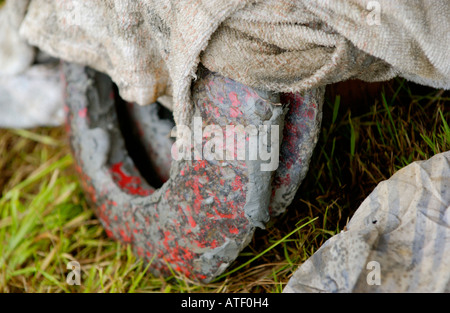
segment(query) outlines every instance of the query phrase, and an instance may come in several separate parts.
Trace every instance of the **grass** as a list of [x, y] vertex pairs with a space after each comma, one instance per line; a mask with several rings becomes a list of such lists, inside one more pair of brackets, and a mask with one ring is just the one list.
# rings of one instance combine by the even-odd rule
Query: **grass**
[[[88, 206], [76, 175], [63, 128], [43, 128], [32, 130], [0, 130], [0, 292], [256, 292], [281, 292], [295, 269], [308, 258], [329, 238], [344, 228], [348, 220], [364, 199], [380, 181], [387, 179], [399, 169], [414, 161], [428, 158], [437, 153], [450, 150], [450, 93], [414, 85], [401, 80], [384, 83], [381, 90], [366, 103], [350, 102], [329, 92], [325, 103], [323, 129], [310, 166], [310, 170], [294, 201], [285, 214], [272, 221], [265, 230], [257, 230], [254, 239], [227, 271], [215, 281], [207, 285], [200, 285], [176, 275], [166, 278], [155, 277], [146, 272], [145, 265], [132, 254], [130, 247], [110, 240]], [[82, 271], [81, 286], [70, 286], [66, 283], [67, 263], [74, 260], [79, 261]]]

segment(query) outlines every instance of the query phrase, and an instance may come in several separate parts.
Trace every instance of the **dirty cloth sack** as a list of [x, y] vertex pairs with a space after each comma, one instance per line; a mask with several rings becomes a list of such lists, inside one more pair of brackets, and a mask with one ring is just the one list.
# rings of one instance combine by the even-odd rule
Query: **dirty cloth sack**
[[58, 126], [64, 123], [65, 119], [65, 115], [63, 107], [64, 102], [60, 74], [59, 63], [46, 63], [32, 66], [24, 72], [20, 74], [12, 76], [0, 76], [0, 128], [32, 128], [42, 126]]
[[118, 86], [124, 99], [142, 104], [152, 103], [163, 95], [173, 95], [175, 123], [186, 125], [191, 113], [190, 87], [200, 61], [212, 71], [253, 87], [280, 92], [298, 91], [352, 78], [373, 81], [386, 80], [399, 75], [415, 82], [438, 88], [450, 88], [450, 2], [446, 0], [281, 0], [97, 0], [13, 0], [18, 6], [30, 3], [19, 32], [31, 44], [56, 57], [90, 66], [109, 75]]
[[60, 77], [59, 61], [50, 57], [31, 46], [19, 34], [19, 29], [26, 11], [27, 3], [20, 1], [9, 1], [0, 11], [0, 128], [28, 128], [40, 126], [58, 126], [64, 122], [63, 99], [62, 85]]
[[344, 231], [326, 241], [316, 253], [300, 266], [286, 286], [283, 292], [450, 292], [450, 151], [437, 155], [426, 161], [416, 162], [400, 170], [388, 180], [380, 183], [354, 214]]

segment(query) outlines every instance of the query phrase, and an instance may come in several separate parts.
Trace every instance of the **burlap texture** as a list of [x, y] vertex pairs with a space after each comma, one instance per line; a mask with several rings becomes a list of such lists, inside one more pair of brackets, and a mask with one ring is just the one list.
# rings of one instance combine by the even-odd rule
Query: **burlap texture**
[[35, 57], [34, 49], [19, 35], [19, 29], [25, 14], [27, 6], [27, 2], [21, 1], [9, 1], [0, 8], [0, 77], [11, 77], [22, 73], [27, 70], [32, 63]]
[[[176, 123], [184, 124], [191, 111], [190, 86], [200, 61], [211, 70], [253, 87], [278, 91], [298, 91], [350, 78], [357, 78], [368, 81], [380, 81], [399, 75], [415, 82], [439, 88], [450, 88], [450, 2], [445, 0], [375, 0], [380, 9], [380, 25], [370, 23], [374, 11], [367, 0], [266, 0], [262, 1], [238, 0], [89, 0], [31, 0], [25, 19], [21, 27], [21, 35], [46, 52], [69, 61], [85, 64], [110, 75], [119, 87], [123, 98], [143, 104], [151, 103], [161, 95], [173, 94]], [[29, 0], [13, 0], [18, 3]]]

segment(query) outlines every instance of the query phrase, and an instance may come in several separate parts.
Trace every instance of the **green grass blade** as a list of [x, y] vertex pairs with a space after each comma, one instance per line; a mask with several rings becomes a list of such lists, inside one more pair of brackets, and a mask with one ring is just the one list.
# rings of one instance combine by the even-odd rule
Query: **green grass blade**
[[246, 266], [259, 258], [277, 246], [283, 242], [291, 236], [303, 228], [312, 223], [319, 218], [317, 217], [316, 217], [298, 227], [294, 230], [281, 239], [276, 242], [272, 245], [251, 259], [232, 270], [224, 274], [217, 277], [217, 278], [213, 280], [216, 281], [228, 276], [237, 271], [238, 271]]

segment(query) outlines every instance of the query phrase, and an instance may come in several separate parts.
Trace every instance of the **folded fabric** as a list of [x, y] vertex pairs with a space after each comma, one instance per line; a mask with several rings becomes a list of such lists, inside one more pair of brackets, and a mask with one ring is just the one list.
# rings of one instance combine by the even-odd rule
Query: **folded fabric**
[[317, 252], [299, 267], [283, 291], [286, 292], [450, 292], [450, 151], [437, 155], [426, 161], [416, 162], [400, 170], [388, 180], [379, 184], [369, 197], [365, 199], [348, 224], [346, 229], [325, 242]]
[[19, 35], [19, 29], [27, 8], [27, 2], [21, 1], [8, 1], [0, 10], [0, 112], [0, 128], [31, 128], [41, 126], [57, 126], [64, 123], [63, 98], [63, 90], [60, 78], [59, 61], [40, 52]]
[[0, 128], [30, 128], [42, 126], [58, 126], [63, 124], [65, 120], [63, 93], [63, 86], [60, 77], [59, 63], [48, 63], [34, 65], [21, 74], [13, 76], [0, 76], [0, 117]]
[[[450, 3], [446, 0], [381, 0], [377, 1], [357, 0], [261, 0], [189, 0], [185, 1], [167, 0], [31, 0], [21, 30], [21, 35], [34, 45], [56, 57], [90, 66], [111, 76], [125, 100], [146, 104], [154, 102], [159, 96], [173, 94], [175, 122], [185, 125], [191, 112], [190, 87], [200, 61], [212, 71], [252, 87], [280, 92], [298, 91], [350, 78], [357, 78], [369, 81], [385, 80], [399, 75], [415, 82], [439, 88], [450, 88]], [[26, 3], [30, 0], [15, 0], [16, 5]]]
[[35, 56], [35, 49], [27, 43], [26, 39], [22, 38], [19, 34], [19, 29], [25, 14], [28, 5], [27, 1], [9, 1], [2, 6], [0, 4], [0, 77], [17, 75], [25, 71], [33, 63]]

